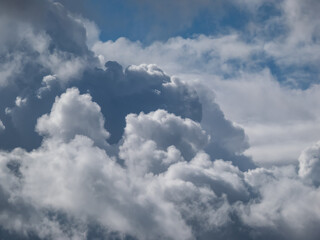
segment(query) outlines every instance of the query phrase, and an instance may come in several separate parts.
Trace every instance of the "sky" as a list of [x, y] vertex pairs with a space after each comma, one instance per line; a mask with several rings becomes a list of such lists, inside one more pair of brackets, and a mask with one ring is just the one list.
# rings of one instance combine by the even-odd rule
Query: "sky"
[[87, 240], [100, 239], [148, 240], [265, 239], [318, 239], [320, 235], [320, 73], [318, 65], [320, 61], [320, 2], [316, 0], [161, 0], [0, 0], [0, 239], [26, 240], [31, 239]]

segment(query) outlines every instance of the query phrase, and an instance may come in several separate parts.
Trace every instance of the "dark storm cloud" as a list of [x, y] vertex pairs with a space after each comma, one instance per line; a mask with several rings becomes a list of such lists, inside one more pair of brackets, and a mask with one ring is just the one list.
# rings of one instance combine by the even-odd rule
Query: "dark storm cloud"
[[15, 17], [23, 17], [36, 18], [40, 16], [43, 16], [43, 10], [45, 10], [48, 5], [47, 1], [35, 0], [2, 0], [0, 3], [1, 8], [0, 13], [5, 14], [15, 15]]

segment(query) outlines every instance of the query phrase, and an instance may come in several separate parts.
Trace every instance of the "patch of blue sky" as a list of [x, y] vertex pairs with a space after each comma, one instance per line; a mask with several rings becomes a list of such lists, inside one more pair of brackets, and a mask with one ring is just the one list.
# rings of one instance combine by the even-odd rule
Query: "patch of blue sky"
[[[163, 15], [156, 14], [157, 9], [153, 9], [147, 4], [138, 4], [134, 1], [128, 0], [110, 0], [106, 1], [96, 0], [80, 0], [77, 5], [73, 4], [65, 0], [61, 0], [64, 4], [96, 22], [101, 30], [101, 41], [114, 40], [124, 36], [132, 41], [140, 41], [145, 44], [149, 44], [156, 40], [165, 41], [169, 38], [178, 36], [185, 37], [191, 37], [196, 34], [215, 35], [220, 35], [231, 31], [246, 32], [249, 21], [262, 24], [274, 17], [281, 15], [281, 11], [277, 5], [269, 3], [264, 4], [253, 13], [243, 7], [225, 2], [221, 4], [213, 4], [211, 6], [200, 8], [189, 19], [179, 18], [183, 10], [179, 9], [170, 9], [171, 13], [167, 16], [164, 11]], [[271, 26], [268, 30], [272, 36], [283, 31], [280, 25]]]
[[[155, 41], [162, 41], [164, 42], [170, 38], [179, 36], [185, 38], [191, 38], [201, 34], [214, 36], [218, 37], [232, 33], [237, 33], [240, 39], [248, 44], [260, 42], [260, 44], [280, 41], [286, 37], [289, 30], [283, 21], [280, 20], [283, 15], [281, 4], [272, 2], [266, 2], [253, 11], [237, 4], [231, 4], [226, 1], [219, 4], [215, 3], [210, 6], [198, 9], [195, 14], [191, 14], [187, 20], [180, 15], [183, 14], [182, 9], [168, 9], [170, 12], [166, 14], [166, 6], [161, 5], [165, 10], [161, 9], [163, 14], [157, 13], [158, 8], [152, 8], [150, 4], [142, 4], [132, 0], [110, 0], [106, 1], [96, 0], [80, 0], [78, 6], [75, 10], [97, 23], [101, 31], [100, 37], [102, 41], [115, 40], [122, 36], [132, 41], [139, 41], [145, 46], [151, 44]], [[253, 54], [248, 62], [242, 61], [235, 59], [228, 60], [227, 64], [235, 71], [232, 73], [223, 73], [226, 80], [236, 74], [239, 70], [244, 69], [251, 71], [258, 71], [264, 68], [269, 68], [273, 76], [282, 84], [305, 89], [307, 88], [318, 80], [319, 70], [314, 66], [310, 64], [305, 64], [300, 66], [280, 64], [277, 60], [270, 56], [268, 56], [262, 50]], [[75, 8], [75, 4], [71, 4], [70, 8]], [[68, 1], [64, 0], [63, 3], [68, 5]]]

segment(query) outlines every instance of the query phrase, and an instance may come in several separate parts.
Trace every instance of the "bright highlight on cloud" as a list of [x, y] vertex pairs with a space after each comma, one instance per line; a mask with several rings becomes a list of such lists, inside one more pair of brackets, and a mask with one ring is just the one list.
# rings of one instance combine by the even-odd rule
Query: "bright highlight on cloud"
[[[73, 12], [57, 1], [15, 0], [0, 2], [0, 237], [4, 239], [182, 239], [318, 239], [320, 218], [320, 153], [318, 128], [319, 118], [319, 87], [316, 81], [319, 73], [314, 67], [318, 47], [317, 23], [312, 23], [307, 30], [299, 25], [317, 17], [311, 9], [310, 15], [304, 15], [313, 1], [304, 4], [294, 0], [285, 0], [277, 5], [272, 1], [231, 1], [227, 3], [245, 10], [252, 18], [257, 19], [255, 12], [263, 7], [274, 10], [269, 16], [244, 30], [252, 35], [253, 42], [244, 38], [245, 32], [237, 31], [216, 35], [201, 35], [188, 38], [174, 37], [164, 42], [154, 42], [147, 45], [124, 38], [105, 42], [99, 39], [99, 30], [95, 23]], [[177, 0], [171, 6], [185, 7], [170, 30], [189, 28], [202, 11], [225, 10], [222, 1], [187, 1], [187, 5]], [[166, 24], [173, 20], [174, 14], [159, 3], [134, 0], [130, 2], [157, 12], [156, 22], [166, 16]], [[271, 38], [267, 34], [278, 24], [287, 30]], [[312, 53], [309, 58], [305, 57], [308, 52]]]

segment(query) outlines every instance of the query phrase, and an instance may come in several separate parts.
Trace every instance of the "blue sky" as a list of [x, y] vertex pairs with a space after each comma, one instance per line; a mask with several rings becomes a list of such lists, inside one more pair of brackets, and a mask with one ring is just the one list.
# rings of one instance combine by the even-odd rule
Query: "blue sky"
[[[178, 1], [177, 3], [164, 1], [157, 4], [151, 2], [123, 0], [119, 1], [104, 1], [94, 0], [92, 1], [80, 1], [79, 5], [72, 7], [77, 11], [91, 19], [97, 23], [101, 31], [101, 39], [105, 41], [108, 40], [115, 40], [120, 37], [125, 37], [134, 41], [139, 40], [145, 44], [149, 44], [153, 41], [164, 41], [171, 37], [181, 36], [184, 37], [190, 37], [196, 34], [217, 34], [225, 32], [229, 28], [240, 30], [244, 30], [245, 25], [251, 20], [252, 16], [245, 8], [237, 7], [227, 3], [213, 3], [205, 4], [193, 10], [186, 10], [185, 3]], [[261, 15], [268, 16], [273, 12], [272, 6], [267, 5], [259, 8]], [[185, 14], [190, 14], [191, 17], [185, 18]], [[155, 33], [153, 29], [157, 30]]]
[[[227, 35], [235, 31], [242, 40], [249, 43], [259, 41], [263, 44], [274, 41], [280, 41], [285, 38], [290, 34], [290, 26], [285, 22], [286, 14], [282, 8], [285, 2], [265, 1], [261, 1], [255, 4], [245, 1], [237, 3], [230, 1], [200, 1], [198, 5], [191, 1], [186, 2], [180, 1], [164, 1], [160, 2], [128, 0], [114, 1], [88, 1], [82, 0], [75, 7], [73, 3], [66, 1], [65, 4], [78, 13], [90, 19], [96, 23], [100, 30], [100, 37], [102, 41], [115, 40], [121, 37], [125, 37], [131, 41], [140, 41], [145, 47], [156, 41], [164, 42], [173, 37], [193, 38], [198, 35], [216, 36]], [[267, 55], [262, 51], [254, 55], [257, 62], [257, 67], [268, 68], [280, 83], [304, 89], [308, 88], [312, 83], [317, 83], [318, 69], [316, 65], [308, 63], [300, 63], [303, 65], [286, 66], [278, 65], [274, 56]], [[295, 77], [294, 83], [288, 80], [288, 76], [294, 74], [295, 71], [299, 77]], [[301, 42], [297, 47], [305, 45], [307, 43]], [[317, 36], [313, 36], [315, 43], [317, 40]]]

